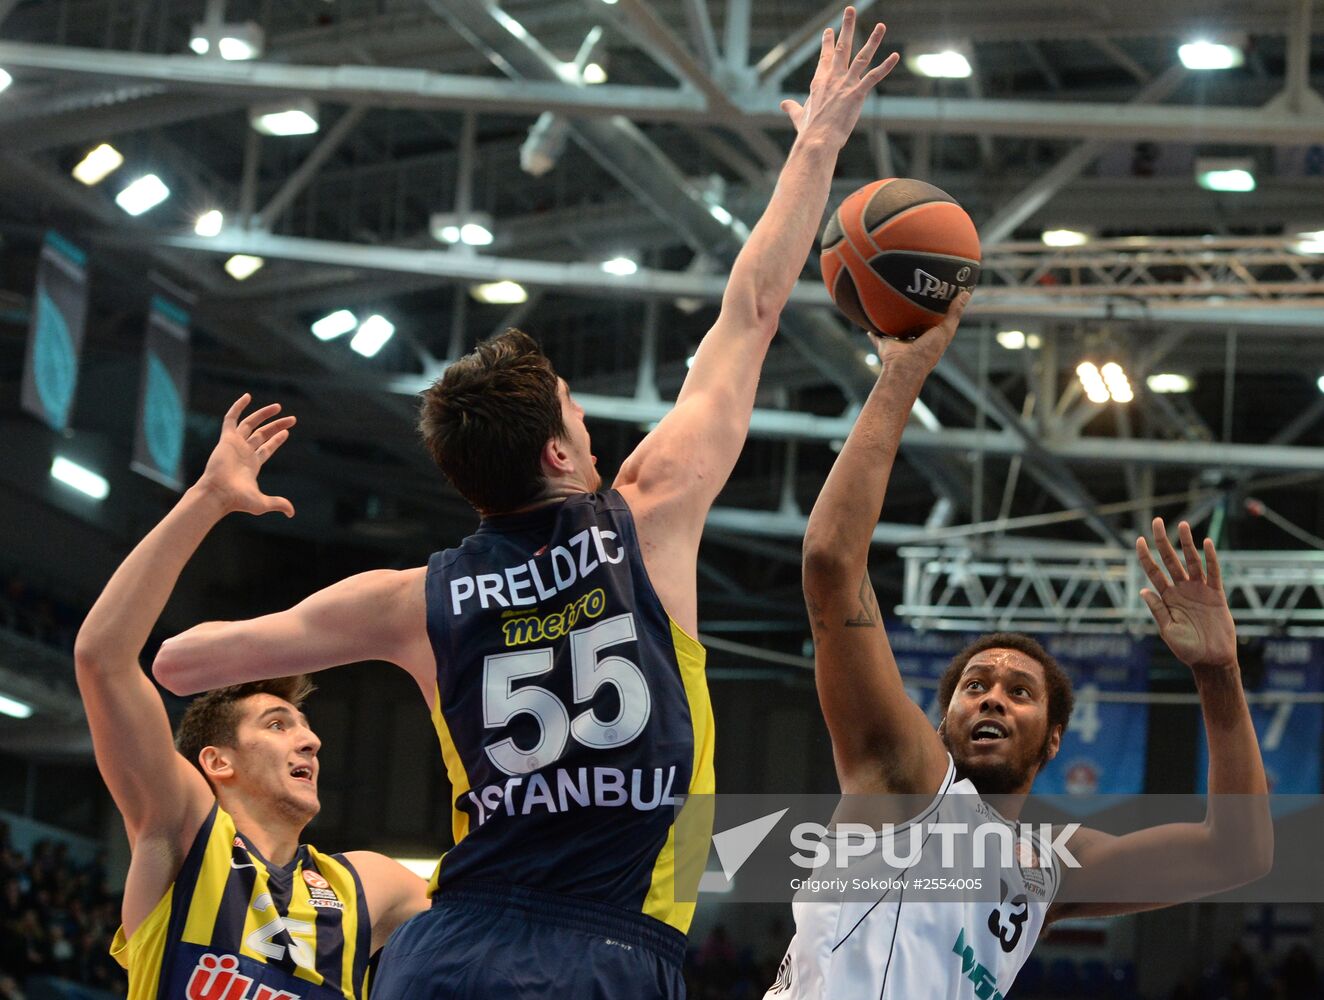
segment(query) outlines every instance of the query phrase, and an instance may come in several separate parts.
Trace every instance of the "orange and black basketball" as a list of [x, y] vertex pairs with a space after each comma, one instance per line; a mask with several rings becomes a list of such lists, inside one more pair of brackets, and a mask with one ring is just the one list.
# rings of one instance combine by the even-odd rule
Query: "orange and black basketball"
[[856, 324], [881, 335], [900, 338], [915, 337], [941, 320], [956, 295], [978, 283], [981, 256], [978, 234], [969, 216], [949, 194], [934, 186], [915, 179], [891, 178], [873, 182], [848, 195], [831, 218], [823, 236], [821, 258], [823, 278], [837, 307]]

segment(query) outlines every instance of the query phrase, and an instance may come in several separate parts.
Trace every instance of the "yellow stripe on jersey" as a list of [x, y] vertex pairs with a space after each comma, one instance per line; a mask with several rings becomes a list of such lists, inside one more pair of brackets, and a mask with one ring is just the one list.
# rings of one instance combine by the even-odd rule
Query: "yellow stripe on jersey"
[[[711, 803], [707, 802], [702, 815], [688, 808], [681, 811], [685, 821], [684, 838], [685, 850], [677, 868], [675, 848], [675, 823], [669, 831], [667, 839], [655, 863], [643, 912], [686, 933], [693, 918], [695, 902], [676, 902], [675, 884], [688, 884], [687, 876], [696, 864], [701, 867], [706, 861], [709, 837], [696, 829], [696, 825], [711, 830]], [[702, 644], [689, 635], [673, 620], [669, 619], [674, 647], [689, 707], [693, 732], [693, 763], [688, 793], [692, 795], [710, 795], [715, 789], [714, 756], [714, 721], [705, 672], [706, 652]]]
[[235, 834], [234, 824], [228, 814], [218, 808], [204, 852], [200, 870], [191, 894], [182, 939], [189, 943], [207, 945], [213, 940], [218, 906], [227, 883], [231, 876], [231, 851]]
[[[303, 867], [301, 863], [295, 870], [291, 888], [291, 896], [287, 910], [288, 922], [295, 928], [305, 924], [310, 927], [316, 927], [317, 911], [312, 904], [308, 884], [303, 877]], [[297, 967], [296, 975], [318, 984], [324, 983], [324, 977], [311, 968], [305, 965], [305, 960], [298, 955], [294, 956]], [[314, 935], [298, 933], [291, 929], [291, 941], [304, 945], [315, 955], [316, 943]], [[317, 856], [317, 864], [320, 870], [327, 859]], [[344, 974], [341, 979], [342, 983], [353, 983], [348, 974]], [[315, 957], [311, 964], [315, 965]]]
[[[268, 870], [262, 860], [249, 852], [255, 871], [255, 877], [250, 897], [251, 903], [246, 909], [240, 941], [239, 953], [249, 958], [263, 962], [272, 957], [260, 949], [263, 944], [268, 950], [272, 946], [265, 940], [280, 930], [279, 914], [271, 899], [268, 887]], [[194, 900], [195, 908], [201, 903], [199, 895], [195, 893]], [[281, 955], [285, 951], [281, 945]]]
[[[454, 844], [459, 844], [469, 833], [469, 814], [455, 807], [454, 803], [470, 791], [471, 783], [442, 711], [442, 699], [439, 687], [435, 687], [431, 714], [433, 725], [438, 737], [443, 758], [452, 790], [452, 819]], [[440, 872], [439, 862], [429, 882], [429, 894], [435, 893]]]
[[[344, 905], [342, 926], [358, 928], [360, 919], [366, 920], [370, 918], [369, 914], [359, 912], [359, 899], [355, 879], [351, 871], [333, 858], [317, 853], [316, 860], [319, 870]], [[341, 982], [344, 995], [350, 1000], [354, 1000], [353, 989], [353, 973], [357, 956], [358, 934], [346, 934], [343, 941], [343, 948]], [[364, 980], [364, 995], [368, 994]], [[301, 877], [298, 883], [304, 883]]]
[[117, 929], [110, 951], [112, 956], [130, 975], [129, 1000], [148, 1000], [157, 996], [162, 965], [158, 957], [164, 954], [166, 935], [171, 917], [173, 892], [169, 887], [147, 918], [135, 930], [131, 938], [126, 938], [123, 926]]

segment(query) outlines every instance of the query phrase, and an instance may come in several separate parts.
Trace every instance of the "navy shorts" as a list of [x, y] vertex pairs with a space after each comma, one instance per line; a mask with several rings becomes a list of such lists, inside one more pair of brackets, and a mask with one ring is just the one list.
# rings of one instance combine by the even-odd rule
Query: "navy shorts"
[[682, 969], [686, 939], [679, 931], [647, 916], [598, 903], [511, 886], [469, 883], [445, 889], [435, 897], [431, 908], [400, 926], [387, 942], [371, 984], [371, 1000], [595, 1000], [684, 1000], [685, 990]]

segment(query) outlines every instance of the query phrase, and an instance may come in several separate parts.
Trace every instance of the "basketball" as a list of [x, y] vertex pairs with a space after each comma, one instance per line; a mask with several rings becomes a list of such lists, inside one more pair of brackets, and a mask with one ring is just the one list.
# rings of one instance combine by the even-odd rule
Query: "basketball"
[[905, 339], [916, 336], [940, 321], [959, 292], [974, 287], [980, 274], [980, 242], [971, 218], [952, 197], [936, 186], [910, 178], [887, 178], [868, 184], [846, 197], [828, 222], [822, 241], [821, 260], [823, 279], [837, 307], [855, 324], [883, 336]]

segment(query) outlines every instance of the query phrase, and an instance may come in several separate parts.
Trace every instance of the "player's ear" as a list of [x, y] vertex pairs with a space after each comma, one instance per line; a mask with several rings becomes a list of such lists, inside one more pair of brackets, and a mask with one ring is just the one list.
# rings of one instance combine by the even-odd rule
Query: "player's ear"
[[233, 778], [235, 773], [235, 765], [232, 752], [227, 748], [212, 746], [206, 746], [199, 752], [199, 763], [204, 774], [210, 782], [224, 781]]
[[566, 442], [558, 437], [550, 437], [544, 445], [540, 454], [540, 460], [544, 476], [551, 478], [571, 471], [573, 464]]
[[1046, 763], [1054, 759], [1059, 751], [1063, 731], [1063, 727], [1060, 723], [1050, 726], [1050, 735], [1045, 748], [1044, 761]]

